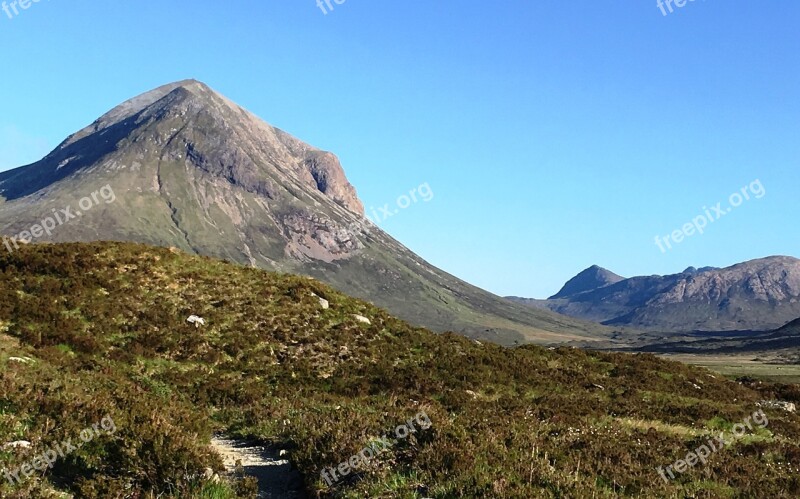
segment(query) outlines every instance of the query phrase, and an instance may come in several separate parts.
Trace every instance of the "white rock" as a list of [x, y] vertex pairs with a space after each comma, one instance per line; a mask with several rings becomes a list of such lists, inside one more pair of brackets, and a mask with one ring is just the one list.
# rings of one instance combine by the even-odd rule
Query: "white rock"
[[329, 301], [322, 298], [319, 298], [319, 302], [322, 308], [322, 309], [326, 310], [329, 309], [330, 306]]
[[796, 406], [794, 403], [785, 401], [765, 401], [767, 400], [756, 403], [756, 406], [783, 410], [787, 412], [794, 413], [796, 412]]
[[204, 319], [200, 317], [195, 315], [191, 315], [187, 320], [188, 323], [196, 325], [194, 326], [196, 327], [205, 326], [205, 321]]
[[8, 443], [3, 446], [3, 448], [30, 448], [32, 444], [30, 442], [21, 440], [20, 441], [16, 441]]
[[28, 357], [11, 357], [7, 360], [21, 363], [27, 364], [36, 362], [34, 360]]
[[371, 325], [371, 321], [367, 318], [363, 316], [355, 314], [352, 316], [358, 321], [365, 324], [370, 325]]

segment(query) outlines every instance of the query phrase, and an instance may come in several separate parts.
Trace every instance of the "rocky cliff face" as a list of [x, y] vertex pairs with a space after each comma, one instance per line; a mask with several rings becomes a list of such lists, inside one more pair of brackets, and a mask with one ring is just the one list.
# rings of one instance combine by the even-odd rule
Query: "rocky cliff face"
[[162, 86], [117, 106], [90, 125], [71, 136], [40, 162], [0, 174], [0, 234], [14, 236], [66, 206], [76, 211], [80, 199], [106, 186], [114, 192], [113, 200], [96, 203], [67, 224], [36, 238], [35, 242], [52, 241], [60, 242], [106, 240], [129, 241], [176, 247], [188, 252], [218, 257], [271, 270], [303, 274], [323, 280], [352, 295], [365, 298], [414, 323], [438, 330], [451, 330], [503, 342], [591, 338], [609, 333], [603, 328], [510, 303], [436, 269], [369, 222], [363, 217], [363, 206], [335, 155], [311, 146], [270, 125], [199, 82], [190, 80]]
[[656, 305], [665, 305], [690, 302], [717, 302], [727, 307], [737, 298], [746, 301], [768, 303], [796, 303], [800, 294], [800, 260], [788, 257], [772, 257], [739, 264], [729, 268], [692, 274], [680, 279], [667, 291], [656, 297], [652, 303]]

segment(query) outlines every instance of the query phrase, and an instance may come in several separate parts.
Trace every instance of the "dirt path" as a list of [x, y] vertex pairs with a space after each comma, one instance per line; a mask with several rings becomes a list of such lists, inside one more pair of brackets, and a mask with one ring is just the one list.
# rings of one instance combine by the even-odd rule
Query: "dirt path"
[[277, 450], [243, 441], [226, 439], [219, 437], [214, 437], [211, 442], [213, 448], [222, 456], [227, 472], [233, 472], [236, 467], [236, 462], [240, 460], [246, 474], [257, 478], [259, 485], [259, 499], [302, 499], [306, 497], [302, 490], [302, 478], [299, 472], [293, 470], [288, 460], [280, 458]]

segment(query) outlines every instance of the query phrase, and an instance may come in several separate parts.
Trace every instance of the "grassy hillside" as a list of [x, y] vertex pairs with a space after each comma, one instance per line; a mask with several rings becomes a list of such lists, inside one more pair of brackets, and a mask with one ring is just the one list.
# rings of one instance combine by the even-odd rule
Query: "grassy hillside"
[[[29, 246], [14, 254], [0, 253], [0, 469], [17, 469], [37, 454], [109, 417], [117, 431], [100, 436], [13, 488], [2, 478], [1, 497], [56, 497], [55, 489], [86, 497], [253, 497], [252, 482], [234, 479], [215, 486], [201, 477], [205, 467], [222, 468], [207, 443], [213, 433], [255, 438], [287, 450], [290, 461], [304, 473], [308, 494], [323, 497], [796, 497], [800, 490], [798, 470], [800, 426], [796, 415], [768, 409], [769, 425], [751, 432], [667, 484], [656, 472], [753, 413], [762, 398], [800, 401], [800, 391], [788, 385], [745, 387], [699, 368], [659, 360], [651, 355], [610, 354], [528, 346], [510, 349], [413, 327], [364, 302], [351, 299], [314, 280], [266, 272], [141, 245], [96, 243]], [[323, 468], [336, 466], [423, 410], [433, 426], [400, 440], [363, 470], [330, 487], [319, 475]], [[192, 313], [204, 317], [207, 326], [198, 329], [185, 322]], [[17, 439], [32, 442], [31, 449], [1, 447]], [[315, 294], [330, 302], [324, 310]]]

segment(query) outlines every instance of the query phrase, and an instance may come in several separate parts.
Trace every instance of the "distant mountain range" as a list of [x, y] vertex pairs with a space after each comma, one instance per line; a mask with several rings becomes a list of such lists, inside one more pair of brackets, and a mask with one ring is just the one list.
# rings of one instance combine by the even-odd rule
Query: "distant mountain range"
[[557, 294], [546, 300], [509, 297], [513, 301], [538, 308], [551, 310], [571, 317], [585, 319], [612, 326], [622, 326], [671, 332], [751, 330], [762, 331], [776, 329], [800, 316], [800, 260], [786, 256], [776, 256], [746, 262], [723, 269], [708, 267], [697, 269], [692, 267], [679, 274], [663, 276], [644, 276], [625, 279], [605, 269], [594, 266], [582, 272], [568, 282]]
[[198, 81], [190, 80], [165, 85], [123, 103], [64, 141], [41, 161], [0, 174], [0, 234], [18, 239], [5, 239], [2, 244], [12, 251], [20, 238], [54, 242], [129, 241], [178, 248], [187, 252], [222, 258], [250, 266], [315, 277], [351, 295], [367, 299], [414, 324], [440, 331], [449, 330], [506, 344], [527, 341], [553, 342], [604, 337], [611, 331], [598, 325], [515, 304], [475, 287], [432, 266], [364, 218], [362, 204], [335, 155], [313, 147], [268, 124]]

